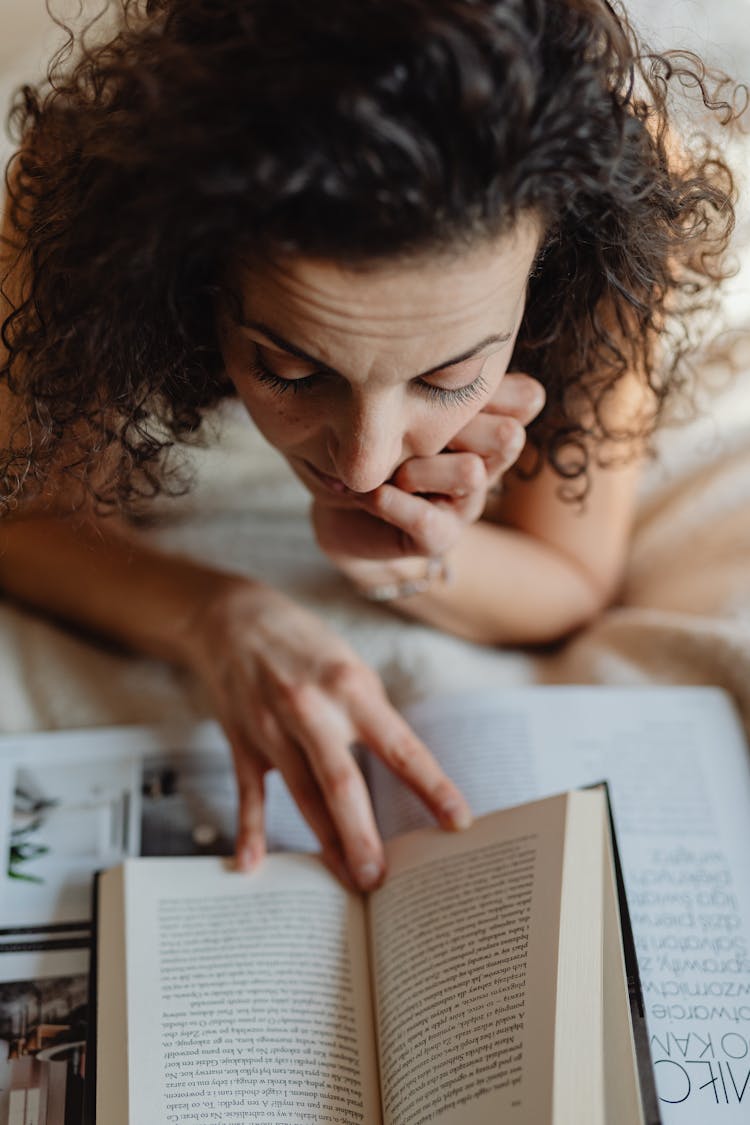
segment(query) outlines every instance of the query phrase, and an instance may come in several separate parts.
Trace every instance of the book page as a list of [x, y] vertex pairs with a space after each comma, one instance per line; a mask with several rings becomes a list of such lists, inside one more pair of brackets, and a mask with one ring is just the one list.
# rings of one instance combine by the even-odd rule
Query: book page
[[384, 886], [370, 896], [369, 913], [384, 1122], [389, 1125], [431, 1122], [443, 1125], [477, 1125], [501, 1120], [509, 1125], [535, 1125], [551, 1119], [555, 1006], [566, 796], [481, 820], [463, 834], [428, 832], [394, 839], [386, 846], [390, 873]]
[[252, 1122], [297, 1125], [304, 1121], [356, 1125], [380, 1122], [363, 903], [340, 887], [319, 861], [307, 856], [273, 856], [252, 876], [239, 875], [217, 859], [130, 860], [125, 867], [130, 1099], [130, 1121], [143, 1125], [214, 1122], [229, 1125]]
[[[750, 1103], [750, 770], [741, 728], [725, 693], [709, 688], [533, 687], [427, 702], [409, 710], [407, 718], [468, 797], [476, 813], [607, 779], [609, 785], [635, 937], [660, 1106], [665, 1125], [747, 1125]], [[421, 805], [373, 761], [373, 784], [378, 818], [387, 834], [431, 822]]]
[[[605, 818], [608, 814], [604, 789], [571, 792], [567, 796], [567, 811], [563, 858], [563, 886], [559, 928], [554, 1060], [554, 1125], [601, 1125], [607, 1120], [605, 1115], [603, 1011], [604, 1007], [603, 960], [605, 937], [604, 871], [605, 863]], [[627, 989], [620, 980], [623, 1002], [627, 997]], [[627, 1125], [638, 1125], [634, 1119]]]

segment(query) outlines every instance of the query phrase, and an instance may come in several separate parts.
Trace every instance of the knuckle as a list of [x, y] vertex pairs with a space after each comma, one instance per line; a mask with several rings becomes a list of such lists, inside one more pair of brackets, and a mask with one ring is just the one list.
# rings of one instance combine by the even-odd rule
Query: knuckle
[[498, 418], [495, 423], [495, 436], [497, 441], [506, 445], [510, 444], [517, 439], [517, 435], [524, 432], [522, 424], [512, 417], [506, 416]]
[[275, 745], [278, 740], [278, 726], [274, 717], [271, 712], [267, 710], [262, 710], [255, 718], [255, 728], [260, 741], [266, 746]]
[[361, 688], [364, 679], [363, 668], [349, 660], [339, 660], [326, 665], [321, 676], [321, 686], [330, 693], [347, 697], [357, 693]]
[[432, 545], [439, 532], [439, 514], [432, 504], [426, 503], [420, 513], [415, 517], [411, 533], [414, 539], [429, 549]]
[[316, 705], [316, 693], [312, 684], [308, 682], [293, 681], [282, 681], [278, 686], [279, 695], [282, 703], [289, 713], [298, 720], [303, 722], [314, 713], [314, 709]]
[[384, 749], [384, 757], [390, 767], [399, 774], [410, 773], [418, 754], [418, 747], [413, 741], [406, 737], [400, 736], [390, 741]]
[[321, 770], [321, 778], [323, 787], [329, 799], [336, 804], [344, 804], [348, 802], [356, 786], [357, 779], [354, 767], [344, 764], [333, 766], [323, 766]]
[[526, 435], [524, 427], [521, 422], [511, 418], [502, 418], [496, 424], [497, 443], [501, 446], [506, 457], [514, 457], [519, 454], [525, 443]]
[[475, 455], [469, 455], [461, 460], [459, 468], [459, 484], [468, 491], [473, 492], [479, 489], [485, 484], [486, 478], [485, 470], [481, 459]]

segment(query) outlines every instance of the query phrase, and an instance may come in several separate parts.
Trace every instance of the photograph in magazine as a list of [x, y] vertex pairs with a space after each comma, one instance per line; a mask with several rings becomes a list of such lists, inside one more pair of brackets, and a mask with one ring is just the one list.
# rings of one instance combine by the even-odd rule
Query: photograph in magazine
[[86, 1044], [89, 1021], [88, 998], [88, 981], [90, 929], [52, 928], [31, 933], [3, 932], [0, 944], [0, 1125], [81, 1125], [86, 1071]]

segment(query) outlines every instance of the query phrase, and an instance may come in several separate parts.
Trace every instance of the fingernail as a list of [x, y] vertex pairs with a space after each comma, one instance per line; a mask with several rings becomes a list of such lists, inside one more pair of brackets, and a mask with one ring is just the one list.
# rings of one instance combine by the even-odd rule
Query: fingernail
[[462, 802], [451, 801], [443, 805], [441, 809], [441, 816], [443, 820], [448, 822], [448, 826], [455, 830], [464, 830], [471, 826], [473, 819], [472, 813], [466, 804]]
[[252, 871], [256, 865], [257, 859], [253, 850], [250, 846], [245, 846], [238, 850], [236, 858], [236, 866], [238, 871], [248, 873]]
[[359, 866], [357, 873], [357, 883], [365, 890], [373, 890], [381, 881], [384, 873], [381, 865], [373, 861], [371, 861]]

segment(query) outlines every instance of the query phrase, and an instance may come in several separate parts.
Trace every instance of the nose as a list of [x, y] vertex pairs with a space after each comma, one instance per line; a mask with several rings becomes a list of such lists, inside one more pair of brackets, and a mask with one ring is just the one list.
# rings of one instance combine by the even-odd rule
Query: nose
[[404, 458], [404, 419], [398, 402], [375, 401], [352, 403], [351, 409], [332, 421], [328, 429], [327, 442], [328, 452], [336, 476], [350, 489], [357, 492], [369, 492], [388, 480]]

